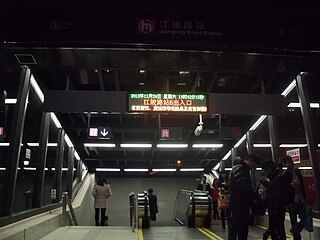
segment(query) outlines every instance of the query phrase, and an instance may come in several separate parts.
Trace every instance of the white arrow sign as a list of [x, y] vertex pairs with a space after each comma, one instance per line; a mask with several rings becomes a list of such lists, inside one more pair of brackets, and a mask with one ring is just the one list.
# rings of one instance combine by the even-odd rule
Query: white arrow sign
[[105, 128], [104, 127], [103, 131], [100, 131], [101, 135], [105, 137], [106, 135], [107, 137], [108, 132], [108, 130], [107, 132]]

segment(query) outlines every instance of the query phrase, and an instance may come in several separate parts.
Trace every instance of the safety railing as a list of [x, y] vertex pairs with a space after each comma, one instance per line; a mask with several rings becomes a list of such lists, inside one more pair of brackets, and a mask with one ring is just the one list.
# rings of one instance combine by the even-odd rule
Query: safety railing
[[130, 225], [132, 228], [132, 232], [135, 232], [135, 230], [138, 226], [137, 225], [138, 221], [137, 206], [137, 201], [136, 196], [134, 192], [133, 192], [129, 194], [130, 214]]
[[[73, 208], [69, 197], [68, 194], [68, 192], [64, 192], [62, 195], [63, 200], [62, 209], [63, 222], [63, 226], [66, 226], [69, 221], [72, 224], [70, 225], [78, 226], [78, 222]], [[67, 206], [68, 204], [69, 211], [67, 211]]]

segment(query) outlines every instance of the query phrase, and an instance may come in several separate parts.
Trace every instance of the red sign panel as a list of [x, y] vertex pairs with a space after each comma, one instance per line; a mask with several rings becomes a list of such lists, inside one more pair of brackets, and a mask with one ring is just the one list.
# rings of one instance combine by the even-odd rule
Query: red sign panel
[[161, 138], [170, 138], [170, 130], [168, 129], [161, 129]]
[[0, 136], [3, 136], [4, 135], [4, 131], [3, 127], [0, 127]]
[[286, 151], [286, 152], [289, 157], [290, 155], [292, 159], [294, 164], [300, 163], [301, 158], [300, 155], [300, 150], [301, 149], [297, 148], [295, 149], [294, 149]]

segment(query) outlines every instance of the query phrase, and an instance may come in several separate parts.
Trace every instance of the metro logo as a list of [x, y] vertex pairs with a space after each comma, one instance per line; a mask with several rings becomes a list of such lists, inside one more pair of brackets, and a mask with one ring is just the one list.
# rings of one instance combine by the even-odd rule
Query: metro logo
[[155, 32], [155, 20], [151, 19], [140, 19], [137, 24], [137, 32], [143, 34], [154, 34]]

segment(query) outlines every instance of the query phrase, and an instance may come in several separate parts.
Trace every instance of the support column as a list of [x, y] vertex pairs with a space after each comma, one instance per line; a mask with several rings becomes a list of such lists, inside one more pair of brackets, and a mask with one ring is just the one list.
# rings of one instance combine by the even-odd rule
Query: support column
[[310, 102], [305, 82], [306, 75], [305, 74], [301, 75], [298, 75], [296, 81], [297, 85], [296, 87], [299, 100], [301, 106], [301, 110], [302, 116], [308, 148], [309, 157], [312, 166], [316, 192], [318, 201], [318, 211], [320, 208], [319, 200], [320, 198], [320, 178], [319, 163], [317, 159], [316, 152], [317, 146], [315, 132], [316, 134], [314, 121], [311, 115]]
[[82, 167], [82, 162], [83, 161], [79, 160], [77, 162], [77, 178], [78, 182], [81, 182], [82, 178], [82, 175], [81, 177], [82, 173], [81, 171]]
[[246, 134], [246, 143], [247, 151], [248, 155], [253, 153], [254, 152], [253, 141], [253, 134], [251, 130], [249, 130]]
[[268, 123], [269, 137], [271, 145], [271, 148], [272, 158], [275, 163], [279, 163], [280, 162], [279, 157], [279, 150], [278, 152], [279, 146], [279, 142], [277, 126], [276, 117], [274, 116], [268, 116]]
[[43, 191], [45, 175], [45, 171], [47, 156], [47, 148], [49, 135], [50, 119], [50, 113], [46, 112], [43, 112], [42, 115], [41, 125], [40, 129], [39, 146], [40, 151], [37, 159], [38, 165], [36, 174], [37, 174], [35, 181], [35, 184], [33, 192], [33, 205], [31, 205], [35, 208], [40, 208], [43, 204]]
[[24, 66], [21, 71], [19, 88], [17, 95], [17, 103], [15, 106], [14, 114], [12, 122], [12, 128], [10, 134], [10, 146], [9, 153], [11, 153], [11, 156], [9, 156], [9, 160], [6, 167], [6, 175], [7, 183], [5, 186], [6, 191], [4, 203], [2, 209], [2, 215], [8, 216], [12, 215], [13, 206], [15, 191], [17, 175], [17, 171], [20, 157], [21, 145], [25, 120], [26, 111], [27, 107], [27, 103], [30, 87], [30, 78], [31, 74], [30, 69]]
[[56, 156], [55, 169], [54, 180], [54, 184], [53, 188], [56, 189], [56, 199], [52, 202], [58, 203], [60, 200], [62, 196], [62, 190], [61, 192], [62, 186], [61, 187], [62, 177], [62, 168], [63, 164], [64, 146], [64, 137], [65, 133], [64, 129], [58, 129], [58, 144]]
[[231, 164], [233, 167], [235, 158], [237, 155], [237, 150], [234, 146], [231, 150]]
[[[253, 133], [250, 129], [246, 134], [246, 139], [247, 143], [246, 141], [248, 155], [254, 153], [253, 140]], [[256, 177], [255, 170], [254, 170], [252, 171], [251, 172], [251, 179], [253, 188], [256, 189], [257, 184], [256, 183]]]
[[72, 199], [72, 190], [73, 180], [73, 176], [74, 170], [73, 172], [74, 164], [74, 154], [75, 150], [74, 147], [70, 147], [68, 153], [68, 170], [67, 181], [67, 185], [66, 190], [68, 193], [69, 198]]

